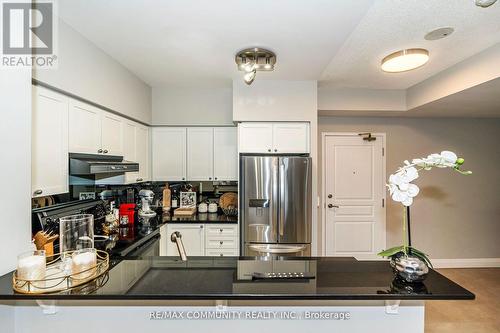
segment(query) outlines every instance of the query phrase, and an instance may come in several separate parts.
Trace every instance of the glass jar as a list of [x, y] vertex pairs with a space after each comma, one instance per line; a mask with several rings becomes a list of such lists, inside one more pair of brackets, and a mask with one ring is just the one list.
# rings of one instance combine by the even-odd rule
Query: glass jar
[[86, 279], [94, 275], [96, 270], [97, 260], [97, 254], [95, 248], [87, 248], [79, 250], [73, 252], [71, 258], [72, 262], [72, 266], [71, 270], [73, 279]]
[[44, 250], [38, 250], [34, 251], [29, 251], [18, 255], [17, 260], [17, 270], [16, 275], [18, 279], [25, 280], [34, 281], [29, 284], [28, 290], [30, 290], [30, 287], [39, 288], [44, 288], [45, 284], [44, 281], [37, 281], [45, 279], [46, 273], [46, 254]]

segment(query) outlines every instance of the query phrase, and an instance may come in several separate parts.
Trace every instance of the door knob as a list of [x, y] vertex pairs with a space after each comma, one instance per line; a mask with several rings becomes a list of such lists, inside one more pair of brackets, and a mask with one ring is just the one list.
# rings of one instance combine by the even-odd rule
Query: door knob
[[338, 205], [328, 204], [328, 208], [339, 208], [339, 206]]

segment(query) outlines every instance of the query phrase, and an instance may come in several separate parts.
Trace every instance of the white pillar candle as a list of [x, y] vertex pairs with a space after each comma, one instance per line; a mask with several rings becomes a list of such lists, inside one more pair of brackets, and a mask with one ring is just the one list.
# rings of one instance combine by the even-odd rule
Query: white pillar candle
[[17, 277], [24, 280], [39, 280], [45, 278], [46, 268], [46, 263], [45, 256], [39, 255], [32, 255], [30, 256], [22, 257], [18, 259]]
[[[87, 278], [91, 276], [95, 273], [95, 268], [91, 269], [96, 266], [97, 260], [96, 253], [94, 249], [90, 249], [86, 250], [77, 251], [73, 254], [72, 261], [72, 270], [73, 278], [79, 279], [83, 279]], [[84, 273], [76, 274], [80, 272]]]

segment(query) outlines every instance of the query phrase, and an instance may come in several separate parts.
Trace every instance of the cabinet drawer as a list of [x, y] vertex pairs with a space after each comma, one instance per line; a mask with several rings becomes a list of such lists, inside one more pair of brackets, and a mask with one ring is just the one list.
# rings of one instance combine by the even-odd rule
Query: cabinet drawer
[[215, 256], [219, 257], [228, 256], [238, 256], [238, 250], [236, 249], [222, 249], [218, 250], [214, 249], [211, 249], [206, 251], [206, 255], [209, 256]]
[[234, 239], [230, 239], [218, 238], [220, 239], [214, 238], [207, 238], [206, 243], [206, 248], [209, 249], [233, 249], [237, 247], [236, 240]]
[[225, 225], [217, 225], [213, 226], [207, 226], [206, 230], [207, 236], [207, 237], [214, 236], [223, 236], [232, 237], [237, 236], [238, 232], [238, 226], [236, 225], [229, 226]]

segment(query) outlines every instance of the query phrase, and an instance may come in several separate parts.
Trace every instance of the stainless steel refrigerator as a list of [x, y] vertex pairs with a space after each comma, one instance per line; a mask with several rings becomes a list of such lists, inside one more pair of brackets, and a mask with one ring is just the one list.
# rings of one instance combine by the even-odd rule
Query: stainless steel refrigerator
[[309, 256], [311, 252], [311, 161], [310, 157], [292, 156], [240, 156], [240, 183], [241, 253], [246, 256]]

